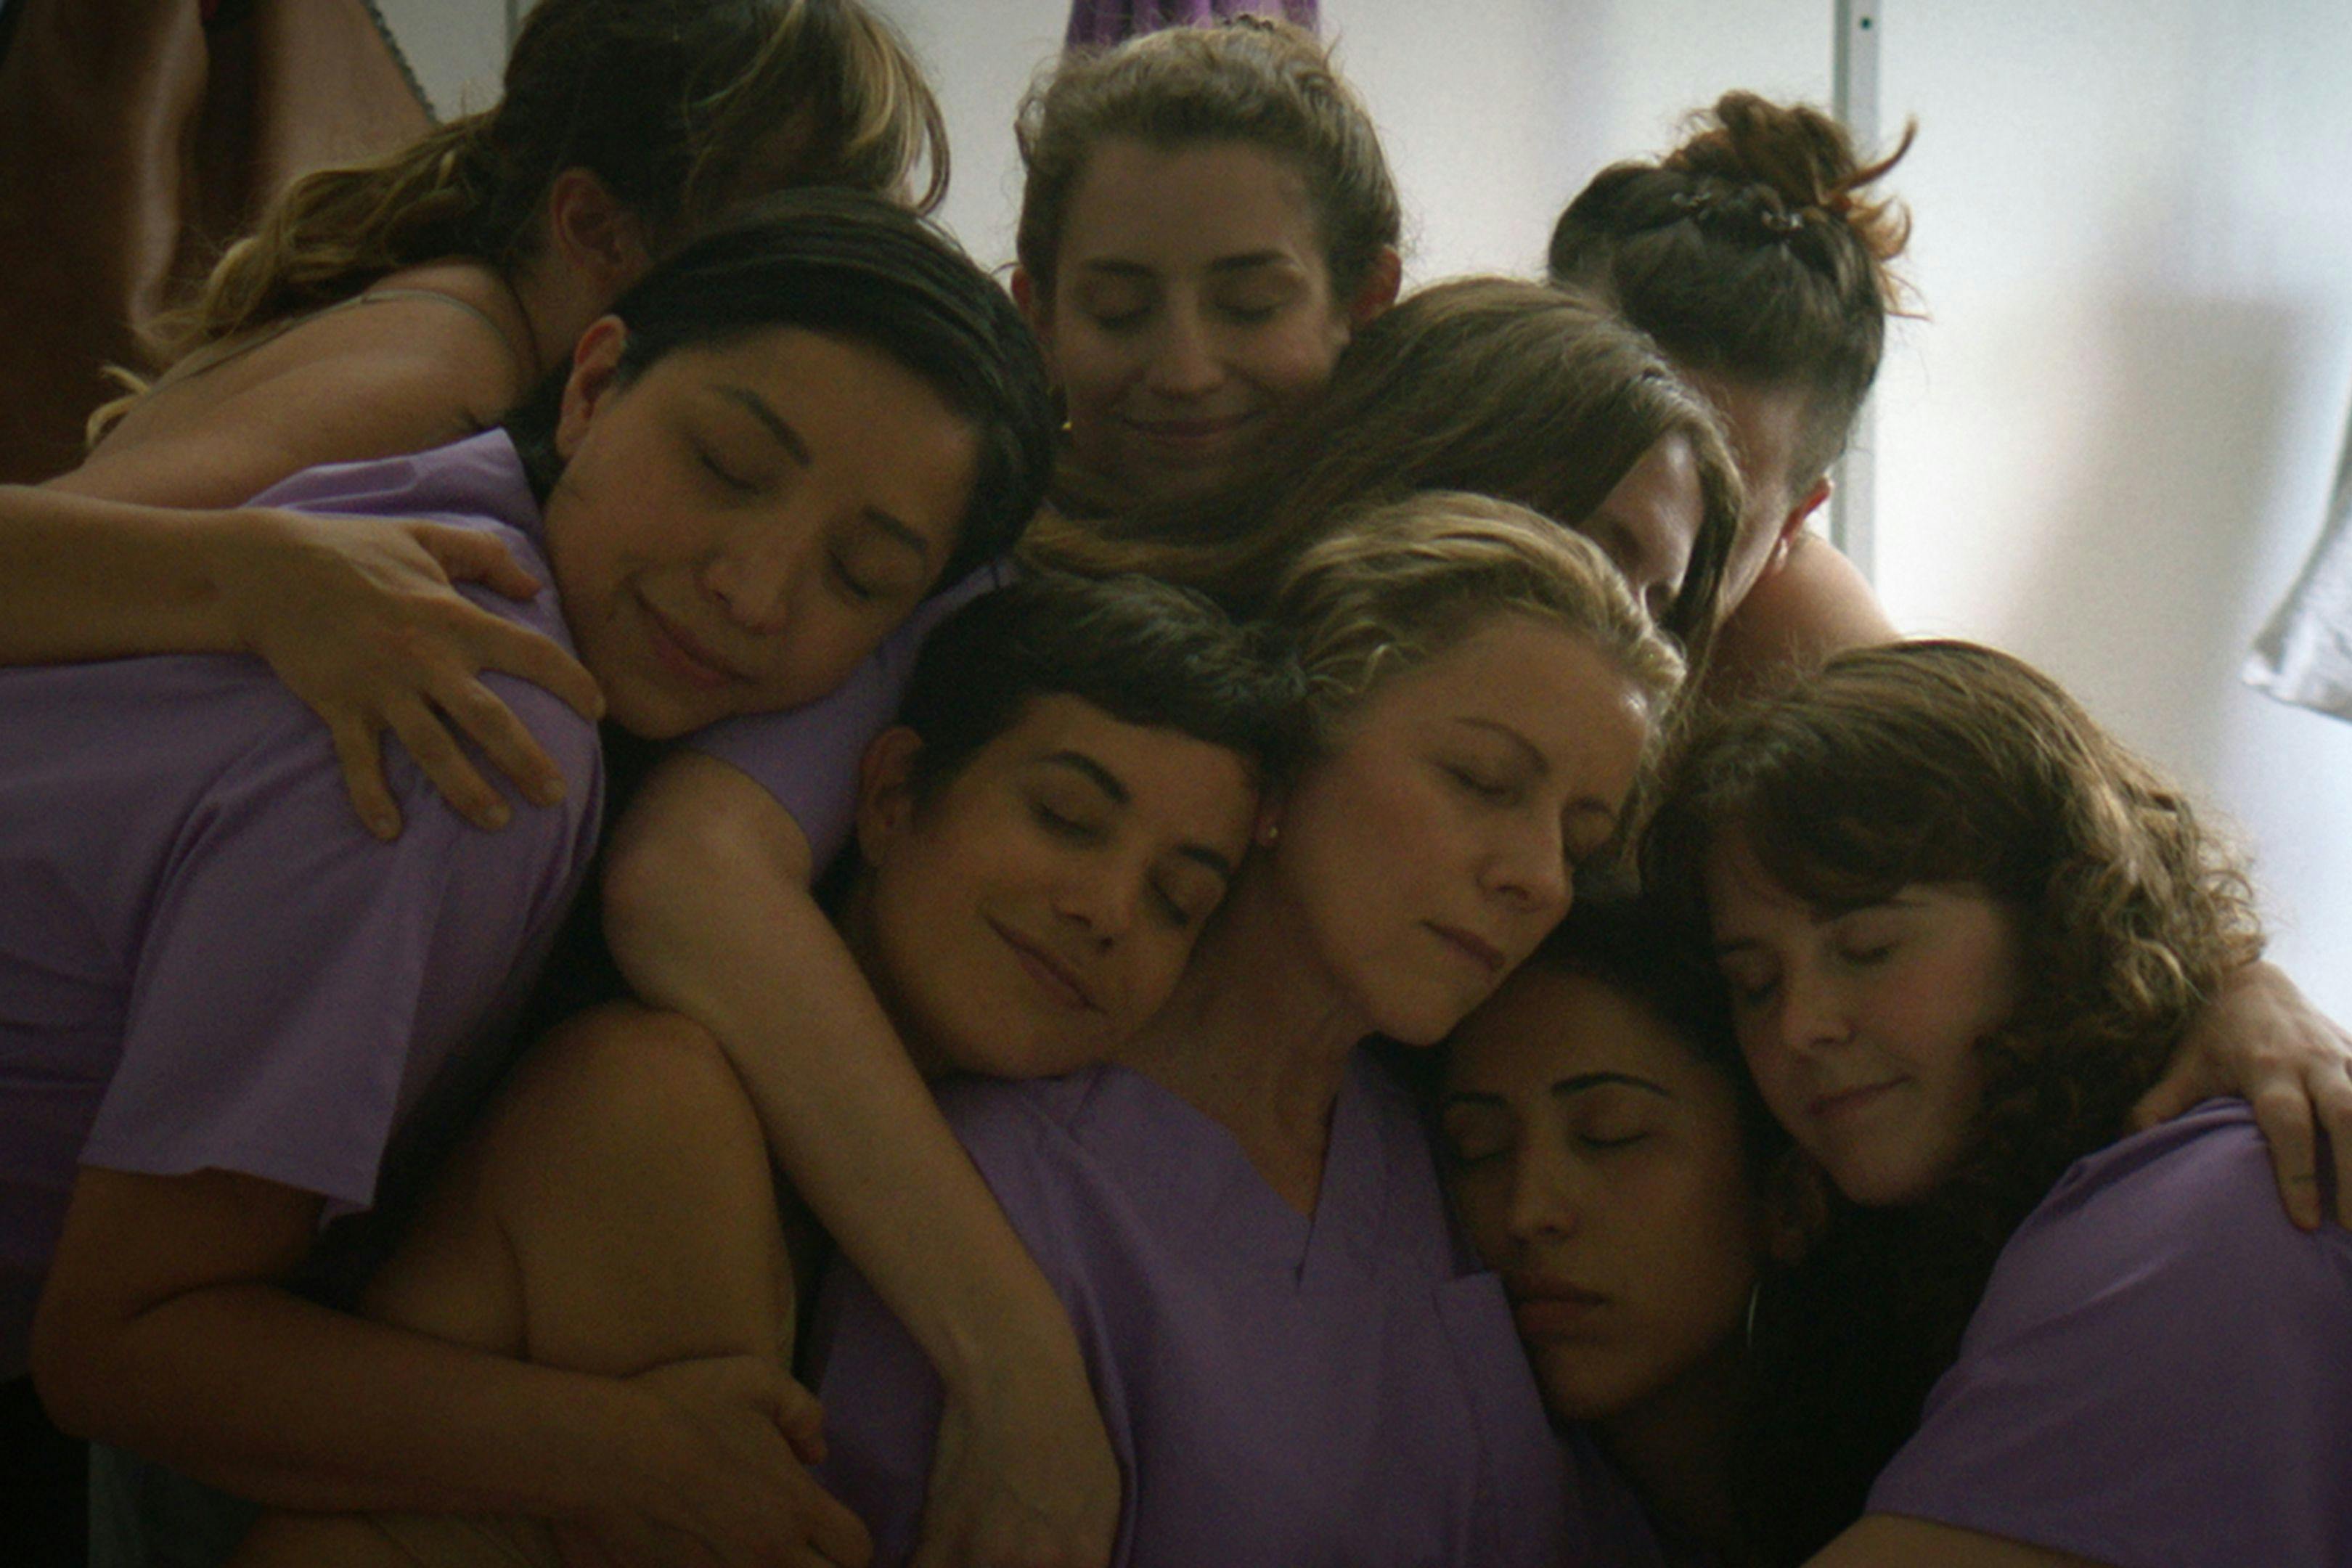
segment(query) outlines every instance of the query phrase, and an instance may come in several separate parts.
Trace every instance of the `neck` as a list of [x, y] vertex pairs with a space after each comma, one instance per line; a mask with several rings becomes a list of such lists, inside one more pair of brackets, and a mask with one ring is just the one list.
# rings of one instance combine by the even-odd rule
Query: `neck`
[[1637, 1493], [1648, 1513], [1673, 1536], [1705, 1547], [1728, 1561], [1738, 1560], [1742, 1544], [1732, 1483], [1733, 1447], [1741, 1394], [1742, 1353], [1739, 1346], [1728, 1341], [1669, 1384], [1633, 1406], [1591, 1424], [1598, 1446]]
[[567, 363], [582, 333], [609, 309], [611, 301], [596, 294], [577, 274], [548, 263], [545, 250], [500, 274], [521, 316], [527, 336], [521, 345], [530, 362], [530, 372], [534, 387], [551, 370]]
[[1231, 896], [1202, 937], [1172, 999], [1121, 1051], [1118, 1058], [1233, 1131], [1261, 1175], [1293, 1206], [1311, 1214], [1319, 1193], [1332, 1110], [1354, 1049], [1371, 1030], [1367, 1020], [1342, 996], [1263, 854], [1247, 862]]

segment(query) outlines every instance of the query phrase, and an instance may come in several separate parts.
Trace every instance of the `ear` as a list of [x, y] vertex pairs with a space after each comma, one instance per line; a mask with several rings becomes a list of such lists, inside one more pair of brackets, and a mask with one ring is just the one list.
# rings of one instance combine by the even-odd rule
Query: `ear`
[[555, 441], [558, 456], [568, 463], [607, 398], [619, 389], [617, 373], [628, 338], [626, 326], [618, 317], [606, 315], [593, 322], [575, 344], [572, 373], [564, 390]]
[[856, 829], [860, 854], [868, 865], [879, 867], [913, 817], [912, 766], [923, 742], [915, 731], [904, 725], [895, 725], [882, 731], [867, 747], [861, 761], [860, 787]]
[[1393, 247], [1383, 247], [1374, 258], [1364, 278], [1347, 304], [1346, 311], [1351, 330], [1360, 330], [1393, 305], [1401, 289], [1402, 262], [1400, 252]]
[[575, 167], [559, 172], [550, 187], [547, 202], [548, 237], [552, 254], [599, 301], [608, 304], [645, 274], [652, 263], [645, 226], [634, 210], [615, 197], [598, 176], [587, 169]]
[[1830, 498], [1833, 489], [1832, 481], [1824, 475], [1790, 509], [1781, 521], [1777, 536], [1759, 576], [1770, 576], [1784, 567], [1809, 520]]

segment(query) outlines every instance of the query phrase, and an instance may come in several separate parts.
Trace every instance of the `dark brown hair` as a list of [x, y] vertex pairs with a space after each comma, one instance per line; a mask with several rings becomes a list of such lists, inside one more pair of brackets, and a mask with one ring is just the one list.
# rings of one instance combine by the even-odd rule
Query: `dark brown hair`
[[1804, 489], [1835, 460], [1879, 367], [1887, 316], [1901, 301], [1888, 265], [1907, 242], [1908, 220], [1899, 205], [1866, 193], [1907, 151], [1914, 134], [1908, 127], [1893, 153], [1864, 164], [1843, 127], [1819, 110], [1734, 91], [1695, 118], [1692, 135], [1657, 162], [1626, 161], [1604, 169], [1571, 202], [1555, 226], [1549, 253], [1551, 279], [1602, 297], [1691, 371], [1806, 394], [1808, 407], [1790, 480], [1792, 491]]
[[1293, 168], [1303, 181], [1319, 228], [1335, 301], [1351, 298], [1383, 250], [1398, 246], [1402, 226], [1400, 203], [1371, 120], [1313, 34], [1287, 23], [1244, 16], [1208, 27], [1174, 27], [1138, 37], [1108, 49], [1070, 51], [1025, 95], [1015, 132], [1026, 174], [1015, 243], [1020, 261], [1042, 296], [1051, 298], [1069, 201], [1096, 150], [1107, 139], [1126, 138], [1161, 149], [1233, 142], [1263, 149]]
[[1044, 517], [1031, 534], [1033, 552], [1047, 563], [1087, 572], [1139, 571], [1187, 583], [1248, 612], [1261, 608], [1283, 570], [1348, 510], [1434, 489], [1475, 492], [1515, 502], [1575, 529], [1656, 442], [1674, 434], [1686, 437], [1696, 457], [1705, 510], [1680, 594], [1663, 621], [1696, 658], [1706, 643], [1740, 503], [1739, 481], [1715, 416], [1643, 335], [1586, 301], [1540, 285], [1501, 279], [1463, 279], [1425, 289], [1360, 329], [1340, 357], [1328, 389], [1232, 483], [1208, 497], [1174, 500], [1111, 521]]
[[1714, 847], [1736, 839], [1781, 888], [1826, 912], [1864, 906], [1918, 883], [1967, 883], [2000, 903], [2015, 921], [2021, 953], [2020, 998], [2014, 1016], [1979, 1044], [1986, 1088], [1959, 1165], [1924, 1204], [1870, 1212], [1842, 1204], [1821, 1247], [1769, 1293], [1755, 1347], [1758, 1400], [1748, 1471], [1758, 1516], [1783, 1521], [1769, 1558], [1799, 1562], [1858, 1513], [1869, 1479], [1913, 1430], [1927, 1390], [1950, 1362], [2002, 1245], [2073, 1162], [2125, 1134], [2130, 1107], [2157, 1079], [2187, 1025], [2233, 971], [2260, 955], [2261, 937], [2242, 869], [2179, 792], [2109, 735], [2053, 681], [2011, 656], [1964, 642], [1916, 642], [1845, 653], [1787, 691], [1697, 721], [1677, 749], [1643, 850], [1645, 877], [1692, 942], [1705, 941], [1704, 868]]

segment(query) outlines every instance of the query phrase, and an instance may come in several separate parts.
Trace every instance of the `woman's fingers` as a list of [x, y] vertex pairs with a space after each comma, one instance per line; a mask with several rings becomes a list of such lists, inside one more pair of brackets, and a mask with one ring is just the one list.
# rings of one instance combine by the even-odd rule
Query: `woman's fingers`
[[2322, 1218], [2316, 1157], [2313, 1101], [2300, 1079], [2273, 1079], [2258, 1088], [2249, 1098], [2256, 1121], [2270, 1146], [2274, 1173], [2291, 1221], [2302, 1229], [2316, 1229]]
[[394, 702], [386, 716], [389, 726], [433, 786], [472, 825], [487, 829], [503, 828], [512, 815], [506, 799], [481, 776], [446, 728], [439, 713], [421, 700], [412, 698]]
[[545, 807], [562, 801], [567, 784], [561, 769], [518, 715], [478, 679], [467, 675], [436, 695], [436, 705], [478, 746], [492, 767], [516, 784], [532, 803]]
[[345, 715], [331, 722], [330, 732], [350, 798], [366, 829], [379, 839], [389, 840], [397, 837], [402, 827], [402, 816], [383, 778], [378, 727], [357, 715]]
[[544, 586], [538, 578], [518, 563], [499, 538], [487, 532], [419, 521], [407, 526], [410, 536], [436, 560], [449, 580], [476, 583], [513, 600], [528, 601]]
[[2352, 1227], [2352, 1068], [2339, 1063], [2330, 1068], [2314, 1087], [2312, 1096], [2318, 1126], [2326, 1145], [2332, 1167], [2332, 1192], [2314, 1194], [2323, 1200], [2333, 1197], [2333, 1216], [2338, 1224]]
[[477, 669], [494, 670], [520, 678], [551, 692], [586, 720], [600, 721], [604, 711], [604, 697], [591, 673], [558, 643], [525, 626], [478, 611], [465, 641], [467, 652]]

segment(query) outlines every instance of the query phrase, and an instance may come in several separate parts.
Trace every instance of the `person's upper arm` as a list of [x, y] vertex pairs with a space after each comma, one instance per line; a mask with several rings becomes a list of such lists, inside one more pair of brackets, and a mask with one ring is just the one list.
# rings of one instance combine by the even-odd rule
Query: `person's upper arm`
[[[272, 721], [203, 794], [150, 887], [132, 954], [122, 1054], [82, 1154], [84, 1164], [160, 1176], [228, 1169], [319, 1194], [343, 1207], [369, 1203], [394, 1123], [415, 1108], [440, 1066], [513, 1002], [526, 970], [559, 922], [593, 837], [598, 762], [593, 729], [539, 688], [497, 677], [503, 696], [562, 765], [572, 787], [562, 806], [524, 809], [505, 832], [483, 834], [458, 821], [403, 756], [392, 771], [410, 828], [389, 844], [369, 837], [348, 809], [329, 742], [289, 695], [263, 689]], [[268, 683], [257, 668], [238, 679]]]
[[[100, 444], [79, 468], [50, 482], [57, 488], [125, 500], [192, 508], [236, 506], [302, 468], [423, 451], [475, 433], [499, 419], [517, 395], [512, 355], [485, 324], [446, 306], [408, 300], [368, 305], [304, 325], [268, 349], [282, 353], [299, 342], [308, 350], [303, 358], [192, 411], [178, 410], [151, 429], [126, 427]], [[162, 395], [192, 398], [205, 395], [202, 374]]]
[[1900, 636], [1861, 572], [1824, 539], [1802, 531], [1794, 538], [1787, 562], [1760, 577], [1717, 632], [1709, 657], [1709, 684], [1715, 690], [1734, 692], [1756, 689], [1792, 672], [1813, 668], [1838, 651], [1895, 641]]
[[730, 765], [767, 792], [792, 819], [805, 845], [813, 870], [822, 871], [846, 845], [855, 815], [865, 748], [895, 719], [923, 644], [932, 628], [962, 604], [1009, 581], [1010, 567], [992, 562], [929, 598], [834, 691], [792, 710], [726, 720], [688, 738], [686, 748]]

